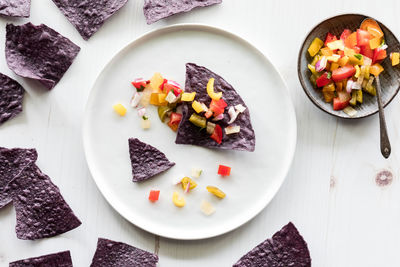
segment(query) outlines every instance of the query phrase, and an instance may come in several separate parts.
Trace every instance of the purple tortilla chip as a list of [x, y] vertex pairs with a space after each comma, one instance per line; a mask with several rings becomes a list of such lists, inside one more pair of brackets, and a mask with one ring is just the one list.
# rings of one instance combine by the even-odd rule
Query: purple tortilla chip
[[[186, 66], [186, 73], [185, 92], [196, 92], [196, 100], [209, 106], [211, 99], [208, 95], [206, 89], [209, 79], [214, 77], [215, 81], [214, 86], [216, 92], [223, 92], [222, 99], [224, 99], [228, 106], [227, 108], [240, 104], [247, 108], [243, 113], [239, 114], [234, 124], [240, 126], [240, 132], [228, 136], [223, 132], [223, 138], [221, 144], [216, 143], [205, 130], [201, 130], [189, 121], [190, 116], [195, 112], [189, 103], [185, 102], [182, 109], [183, 115], [182, 120], [179, 126], [175, 144], [188, 144], [213, 148], [238, 150], [247, 151], [255, 151], [255, 134], [251, 122], [249, 110], [242, 99], [232, 86], [221, 77], [208, 69], [204, 67], [198, 66], [190, 62]], [[222, 128], [228, 127], [230, 118], [226, 114], [223, 119], [217, 122]]]
[[182, 12], [188, 12], [195, 8], [200, 7], [204, 7], [216, 4], [222, 3], [222, 0], [183, 0], [185, 1], [179, 0], [145, 0], [144, 6], [143, 8], [145, 17], [146, 17], [147, 24], [151, 24], [157, 21]]
[[31, 1], [29, 0], [0, 0], [0, 15], [2, 15], [14, 17], [29, 17], [30, 13], [30, 7]]
[[101, 238], [98, 238], [97, 249], [93, 258], [91, 266], [92, 267], [156, 267], [158, 260], [158, 256], [154, 254], [137, 248], [124, 243]]
[[35, 149], [25, 149], [17, 148], [9, 149], [0, 147], [0, 208], [4, 207], [12, 201], [11, 197], [5, 191], [6, 186], [14, 179], [20, 175], [23, 171], [31, 165], [35, 163], [37, 159], [37, 153]]
[[169, 161], [165, 155], [165, 154], [160, 151], [156, 148], [150, 145], [143, 142], [136, 138], [129, 138], [129, 150], [132, 168], [133, 182], [140, 182], [148, 179], [167, 170], [176, 164]]
[[126, 4], [128, 0], [52, 0], [67, 18], [75, 27], [83, 38], [87, 40], [95, 33], [99, 30], [106, 20]]
[[75, 215], [63, 198], [57, 186], [53, 184], [48, 176], [41, 172], [35, 164], [32, 164], [27, 168], [7, 186], [6, 190], [11, 196], [16, 212], [17, 221], [16, 228], [17, 238], [27, 240], [34, 240], [58, 235], [71, 230], [81, 225], [80, 221]]
[[22, 105], [24, 94], [24, 88], [17, 82], [4, 74], [0, 73], [0, 125], [6, 121], [14, 117], [19, 114], [22, 110]]
[[27, 78], [37, 80], [43, 84], [46, 88], [51, 89], [58, 83], [68, 69], [81, 49], [71, 41], [54, 30], [43, 24], [36, 26], [31, 23], [27, 23], [23, 25], [16, 26], [12, 24], [7, 24], [6, 29], [6, 48], [5, 50], [7, 63], [10, 69], [14, 71], [17, 75]]
[[241, 258], [233, 267], [286, 267], [290, 266], [297, 267], [311, 267], [311, 260], [307, 244], [294, 225], [290, 222], [279, 231], [273, 235], [272, 239], [267, 239]]
[[38, 257], [30, 258], [9, 263], [9, 267], [73, 267], [70, 251], [62, 251], [64, 252], [60, 252], [52, 254], [45, 255]]

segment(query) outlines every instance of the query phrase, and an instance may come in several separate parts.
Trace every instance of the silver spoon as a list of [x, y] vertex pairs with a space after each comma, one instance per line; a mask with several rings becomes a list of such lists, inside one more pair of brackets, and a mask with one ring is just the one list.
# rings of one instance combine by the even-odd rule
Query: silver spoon
[[389, 140], [385, 118], [383, 105], [381, 97], [381, 88], [379, 76], [380, 75], [376, 76], [376, 81], [377, 89], [376, 91], [377, 95], [379, 112], [380, 130], [380, 142], [381, 152], [384, 157], [387, 158], [390, 156], [391, 152], [391, 145]]

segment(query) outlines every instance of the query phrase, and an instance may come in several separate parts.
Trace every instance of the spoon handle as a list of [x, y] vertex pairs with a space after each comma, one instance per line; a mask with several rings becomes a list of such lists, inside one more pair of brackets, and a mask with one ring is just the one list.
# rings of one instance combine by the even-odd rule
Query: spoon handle
[[380, 140], [381, 152], [384, 157], [387, 158], [390, 156], [391, 152], [391, 147], [387, 131], [387, 129], [384, 112], [381, 96], [381, 88], [379, 76], [376, 76], [377, 92], [378, 104], [379, 110], [380, 130]]

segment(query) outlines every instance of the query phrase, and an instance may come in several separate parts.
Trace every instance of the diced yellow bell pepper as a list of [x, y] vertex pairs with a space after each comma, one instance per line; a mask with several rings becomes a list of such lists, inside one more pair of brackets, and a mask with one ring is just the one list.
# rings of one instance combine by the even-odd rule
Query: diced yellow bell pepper
[[194, 100], [196, 93], [197, 92], [193, 92], [191, 93], [183, 93], [181, 99], [183, 101], [185, 101], [189, 102]]
[[159, 93], [158, 96], [158, 100], [160, 105], [165, 105], [167, 104], [166, 97], [167, 95], [164, 93]]
[[312, 67], [313, 65], [314, 67], [320, 58], [319, 54], [318, 56], [317, 54], [313, 59], [311, 63]]
[[355, 78], [358, 78], [360, 76], [361, 70], [359, 66], [357, 65], [355, 65], [356, 73], [354, 74]]
[[[164, 101], [166, 102], [162, 103], [160, 101], [160, 97], [158, 96], [162, 93], [152, 93], [150, 97], [150, 104], [157, 106], [167, 105], [166, 104], [168, 103], [165, 100], [165, 94], [163, 94], [164, 96]], [[162, 97], [161, 98], [162, 100]]]
[[400, 53], [398, 52], [392, 52], [390, 55], [391, 63], [392, 61], [392, 66], [395, 66], [399, 64], [400, 62]]
[[374, 76], [378, 76], [383, 70], [384, 72], [384, 68], [378, 63], [376, 63], [371, 66], [370, 67], [370, 73], [374, 75]]
[[184, 177], [183, 179], [182, 177], [181, 183], [183, 191], [184, 189], [185, 191], [187, 187], [190, 182], [190, 185], [189, 190], [190, 190], [194, 189], [197, 185], [197, 183], [188, 177]]
[[339, 64], [336, 62], [334, 62], [331, 64], [330, 71], [333, 71], [339, 68]]
[[200, 113], [204, 111], [203, 107], [200, 102], [199, 102], [195, 100], [194, 102], [193, 100], [192, 107], [197, 113]]
[[382, 41], [380, 40], [383, 38], [379, 37], [375, 37], [377, 38], [374, 38], [369, 41], [369, 45], [372, 50], [378, 48], [381, 44]]
[[357, 103], [357, 94], [355, 90], [353, 90], [351, 96], [350, 103], [349, 101], [350, 105], [355, 106]]
[[333, 99], [335, 96], [334, 92], [323, 92], [323, 94], [325, 102], [329, 103], [333, 101]]
[[363, 95], [362, 90], [355, 90], [357, 94], [356, 95], [356, 99], [358, 103], [362, 104], [363, 102]]
[[159, 88], [162, 83], [163, 83], [164, 79], [160, 73], [156, 72], [150, 80], [150, 85], [152, 89], [152, 92], [161, 92], [160, 88]]
[[355, 65], [363, 65], [364, 63], [364, 58], [363, 56], [359, 54], [355, 54], [355, 55], [349, 57], [349, 63]]
[[210, 78], [207, 85], [207, 92], [211, 99], [215, 100], [219, 100], [222, 96], [222, 92], [215, 93], [214, 90], [214, 78]]
[[349, 57], [347, 56], [343, 56], [338, 62], [340, 66], [341, 67], [342, 67], [348, 64], [349, 60]]
[[356, 54], [354, 50], [346, 47], [344, 49], [344, 55], [350, 57]]
[[329, 42], [327, 45], [330, 50], [336, 50], [338, 49], [343, 51], [344, 49], [344, 42], [341, 40], [337, 40], [335, 41]]
[[311, 57], [314, 57], [319, 51], [322, 47], [323, 47], [324, 43], [322, 40], [317, 37], [316, 37], [311, 44], [308, 49], [308, 51]]
[[315, 68], [316, 67], [310, 64], [308, 64], [308, 66], [309, 70], [313, 73], [311, 74], [318, 74], [318, 73]]
[[186, 203], [185, 199], [181, 196], [180, 196], [178, 192], [174, 191], [176, 192], [173, 192], [172, 200], [175, 206], [180, 207], [184, 207]]
[[376, 89], [374, 85], [370, 85], [369, 87], [367, 84], [366, 88], [363, 89], [368, 93], [373, 96], [376, 96]]
[[329, 56], [328, 55], [327, 60], [333, 62], [338, 62], [339, 58], [340, 60], [340, 55], [339, 55], [334, 54], [334, 55]]
[[121, 104], [119, 103], [115, 105], [114, 104], [113, 108], [116, 113], [121, 116], [125, 116], [127, 111], [127, 109]]
[[334, 83], [330, 83], [322, 88], [322, 91], [325, 101], [328, 103], [332, 102], [334, 97], [335, 88], [335, 84]]
[[212, 186], [207, 186], [206, 189], [211, 193], [219, 198], [223, 199], [224, 198], [226, 197], [226, 194], [222, 191], [216, 187]]
[[325, 48], [320, 49], [321, 55], [326, 56], [332, 56], [333, 54], [332, 50], [331, 50], [327, 47], [323, 47]]
[[365, 65], [364, 79], [367, 79], [368, 80], [370, 76], [370, 66], [369, 65]]

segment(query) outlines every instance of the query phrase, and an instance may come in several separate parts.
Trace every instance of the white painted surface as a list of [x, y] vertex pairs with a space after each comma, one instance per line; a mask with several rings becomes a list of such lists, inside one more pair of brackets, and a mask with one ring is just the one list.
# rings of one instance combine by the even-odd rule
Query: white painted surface
[[[398, 249], [400, 242], [400, 189], [398, 181], [399, 171], [399, 123], [396, 117], [400, 110], [398, 97], [385, 111], [393, 150], [390, 160], [384, 160], [379, 152], [378, 116], [355, 122], [345, 122], [328, 116], [314, 107], [303, 92], [297, 78], [296, 68], [297, 52], [304, 37], [311, 27], [325, 18], [341, 13], [358, 12], [375, 17], [390, 27], [396, 35], [400, 35], [398, 12], [400, 5], [399, 1], [305, 1], [225, 0], [222, 5], [199, 10], [162, 21], [150, 26], [146, 25], [142, 11], [143, 0], [131, 1], [111, 19], [86, 43], [50, 0], [45, 1], [33, 0], [30, 21], [36, 24], [43, 23], [54, 28], [81, 46], [82, 50], [75, 62], [61, 81], [53, 91], [48, 92], [33, 82], [16, 77], [27, 89], [23, 113], [0, 128], [0, 145], [8, 147], [36, 147], [39, 153], [38, 165], [46, 172], [61, 189], [62, 193], [84, 224], [75, 230], [55, 238], [32, 242], [17, 239], [14, 232], [15, 214], [11, 206], [0, 211], [0, 266], [7, 266], [9, 261], [70, 249], [75, 266], [89, 266], [95, 249], [97, 238], [101, 236], [125, 242], [150, 251], [155, 251], [156, 237], [140, 230], [123, 219], [107, 204], [99, 192], [89, 174], [83, 153], [81, 133], [82, 114], [91, 87], [99, 72], [115, 53], [136, 37], [152, 29], [181, 22], [205, 23], [225, 28], [246, 38], [260, 48], [272, 61], [286, 80], [297, 112], [298, 130], [298, 144], [293, 166], [282, 188], [268, 207], [250, 223], [221, 237], [200, 241], [176, 241], [161, 238], [159, 246], [160, 266], [231, 266], [240, 256], [271, 235], [289, 221], [293, 221], [308, 242], [314, 266], [345, 267], [399, 266]], [[394, 175], [393, 183], [386, 187], [377, 187], [374, 176], [382, 169], [390, 169]], [[0, 36], [4, 38], [6, 22], [21, 23], [29, 20], [0, 18]], [[0, 63], [0, 71], [15, 78], [3, 59]], [[4, 39], [0, 43], [0, 51], [4, 51]], [[336, 186], [330, 188], [332, 176]], [[153, 55], [152, 61], [157, 62], [157, 55]]]

